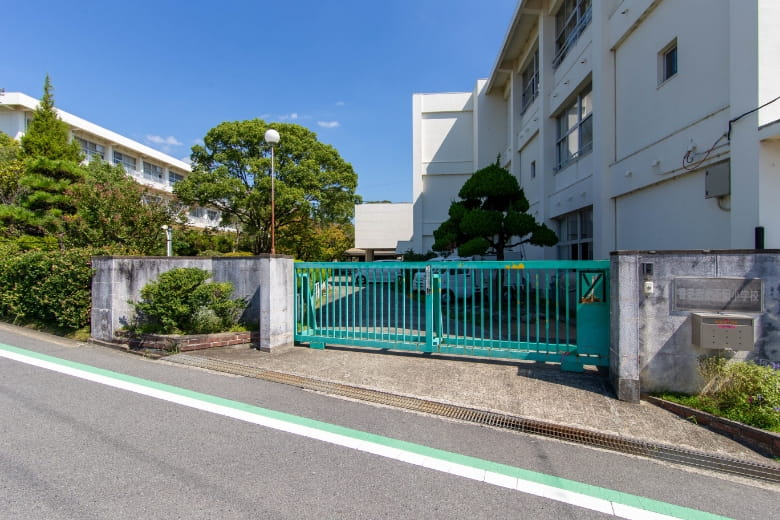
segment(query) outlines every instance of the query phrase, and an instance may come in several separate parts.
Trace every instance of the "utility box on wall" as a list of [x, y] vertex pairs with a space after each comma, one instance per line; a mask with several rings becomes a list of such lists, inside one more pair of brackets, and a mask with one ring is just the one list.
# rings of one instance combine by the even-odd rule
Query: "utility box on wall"
[[730, 161], [723, 161], [710, 166], [705, 172], [705, 198], [709, 198], [725, 196], [730, 194]]
[[701, 348], [714, 349], [722, 349], [729, 348], [735, 350], [746, 350], [750, 351], [754, 349], [754, 318], [750, 316], [737, 314], [692, 313], [692, 344]]

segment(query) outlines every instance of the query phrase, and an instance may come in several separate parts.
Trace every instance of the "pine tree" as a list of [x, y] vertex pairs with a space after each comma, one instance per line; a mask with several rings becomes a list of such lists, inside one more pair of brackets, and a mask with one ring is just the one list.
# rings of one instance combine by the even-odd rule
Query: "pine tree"
[[23, 158], [44, 158], [55, 161], [63, 160], [78, 163], [82, 160], [82, 153], [78, 142], [69, 140], [69, 126], [59, 118], [54, 108], [53, 88], [48, 74], [45, 79], [43, 96], [33, 115], [33, 118], [25, 134], [21, 140]]
[[53, 88], [47, 74], [44, 86], [44, 93], [26, 133], [21, 140], [21, 158], [24, 162], [23, 171], [18, 181], [20, 195], [14, 203], [0, 205], [0, 230], [7, 235], [56, 236], [60, 241], [64, 235], [67, 218], [76, 212], [76, 207], [66, 192], [69, 187], [83, 178], [84, 171], [80, 164], [82, 156], [78, 142], [69, 142], [69, 127], [56, 114], [52, 92]]
[[541, 246], [554, 246], [558, 241], [556, 234], [544, 224], [537, 223], [528, 212], [530, 205], [516, 178], [501, 166], [497, 163], [477, 171], [465, 182], [458, 194], [461, 200], [452, 203], [449, 210], [449, 218], [434, 231], [435, 242], [432, 248], [436, 251], [447, 251], [457, 247], [458, 254], [465, 257], [476, 255], [495, 254], [497, 260], [504, 260], [504, 254], [506, 249], [525, 243]]

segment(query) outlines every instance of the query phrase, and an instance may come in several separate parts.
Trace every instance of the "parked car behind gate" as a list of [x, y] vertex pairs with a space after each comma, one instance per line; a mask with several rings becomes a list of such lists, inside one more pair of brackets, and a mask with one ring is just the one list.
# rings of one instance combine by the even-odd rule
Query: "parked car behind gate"
[[392, 259], [385, 259], [367, 263], [359, 268], [354, 274], [354, 279], [357, 284], [375, 283], [396, 283], [401, 276], [403, 270], [399, 267], [395, 267], [393, 264], [400, 264], [400, 260]]
[[[465, 268], [443, 269], [433, 267], [432, 271], [440, 276], [441, 284], [441, 294], [442, 302], [446, 303], [456, 300], [468, 300], [482, 293], [483, 289], [489, 285], [489, 271]], [[412, 286], [415, 291], [426, 291], [427, 277], [426, 271], [418, 271], [414, 276]], [[430, 260], [430, 262], [466, 262], [472, 260], [468, 258], [457, 258], [450, 257], [443, 259], [439, 258]]]

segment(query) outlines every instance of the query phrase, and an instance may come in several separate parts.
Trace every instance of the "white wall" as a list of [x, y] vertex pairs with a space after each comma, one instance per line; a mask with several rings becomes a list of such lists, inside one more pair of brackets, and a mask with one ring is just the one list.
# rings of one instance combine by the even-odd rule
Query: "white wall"
[[730, 213], [718, 208], [718, 202], [716, 198], [704, 199], [704, 173], [701, 171], [673, 178], [668, 181], [618, 197], [616, 201], [616, 230], [618, 250], [661, 250], [728, 249], [730, 240]]
[[[679, 131], [691, 133], [696, 130], [683, 129], [729, 104], [729, 70], [727, 65], [729, 49], [729, 13], [727, 0], [687, 0], [683, 2], [671, 1], [661, 2], [623, 42], [615, 51], [616, 73], [616, 132], [617, 156], [619, 160]], [[678, 73], [664, 83], [659, 84], [659, 53], [676, 38], [678, 53]], [[721, 125], [716, 133], [701, 136], [700, 148], [715, 141], [726, 129]], [[684, 150], [668, 150], [669, 159], [682, 159]]]
[[760, 208], [759, 219], [759, 225], [765, 228], [765, 248], [770, 249], [780, 249], [780, 140], [775, 139], [761, 142], [759, 152], [759, 169], [761, 173], [761, 189], [759, 193], [759, 204]]
[[472, 93], [444, 93], [440, 94], [414, 94], [413, 101], [413, 231], [412, 249], [421, 254], [431, 249], [433, 241], [432, 233], [446, 218], [450, 203], [457, 198], [457, 193], [465, 180], [473, 173], [475, 161], [475, 136], [474, 97]]
[[[780, 21], [780, 3], [776, 0], [758, 0], [758, 47], [759, 85], [759, 104], [763, 105], [780, 95], [778, 87], [780, 83], [780, 31], [778, 31], [778, 21]], [[762, 126], [774, 121], [780, 120], [780, 102], [775, 102], [760, 111], [758, 124]]]
[[[14, 111], [4, 111], [1, 103], [0, 106], [0, 131], [15, 139], [19, 139], [24, 132], [25, 126], [25, 116], [24, 112]], [[0, 97], [0, 103], [4, 100]]]
[[397, 249], [399, 242], [408, 242], [412, 235], [412, 204], [408, 203], [373, 203], [355, 205], [355, 247], [362, 249]]
[[477, 170], [495, 163], [497, 157], [501, 154], [501, 164], [511, 163], [514, 158], [513, 152], [509, 147], [511, 143], [508, 139], [510, 129], [507, 115], [507, 111], [511, 109], [511, 104], [501, 96], [493, 95], [487, 96], [485, 90], [486, 80], [477, 80], [474, 92], [476, 103], [472, 134], [475, 140], [475, 155], [471, 173]]

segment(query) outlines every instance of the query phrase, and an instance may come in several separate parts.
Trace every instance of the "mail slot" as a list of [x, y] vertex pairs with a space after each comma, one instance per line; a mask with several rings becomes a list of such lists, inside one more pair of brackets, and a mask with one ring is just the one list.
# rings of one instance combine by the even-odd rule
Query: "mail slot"
[[735, 350], [754, 350], [754, 318], [746, 315], [734, 314], [692, 313], [693, 345], [703, 348], [712, 349], [720, 349], [729, 348]]

